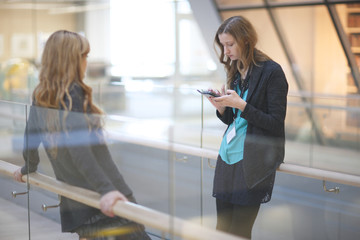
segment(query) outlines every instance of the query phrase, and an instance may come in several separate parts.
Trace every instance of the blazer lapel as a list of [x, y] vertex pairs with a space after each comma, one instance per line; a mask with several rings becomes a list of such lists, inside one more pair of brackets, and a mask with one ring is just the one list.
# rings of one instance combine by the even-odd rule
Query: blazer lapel
[[246, 101], [248, 102], [251, 98], [253, 94], [259, 83], [260, 79], [261, 71], [262, 73], [264, 63], [260, 63], [258, 66], [254, 65], [250, 76], [249, 82], [249, 86], [248, 93]]

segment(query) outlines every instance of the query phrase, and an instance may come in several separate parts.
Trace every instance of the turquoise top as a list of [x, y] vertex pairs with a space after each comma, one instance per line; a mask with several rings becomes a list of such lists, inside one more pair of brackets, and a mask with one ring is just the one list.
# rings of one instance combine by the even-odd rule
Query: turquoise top
[[[244, 143], [246, 135], [247, 127], [247, 122], [244, 118], [240, 117], [241, 112], [239, 109], [236, 117], [235, 115], [235, 121], [232, 122], [228, 128], [222, 140], [219, 152], [221, 159], [229, 165], [234, 164], [242, 160], [243, 158], [244, 147]], [[236, 134], [233, 138], [231, 136], [234, 126], [236, 130]], [[246, 99], [248, 93], [248, 89], [244, 93], [243, 99]], [[240, 90], [238, 86], [236, 88], [237, 93], [240, 95]], [[236, 112], [233, 107], [234, 115]]]

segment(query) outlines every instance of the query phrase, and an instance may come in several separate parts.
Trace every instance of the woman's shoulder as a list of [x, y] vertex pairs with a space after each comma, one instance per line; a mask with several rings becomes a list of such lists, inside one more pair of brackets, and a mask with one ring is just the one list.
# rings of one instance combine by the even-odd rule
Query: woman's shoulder
[[276, 62], [272, 60], [265, 60], [267, 61], [257, 62], [254, 66], [254, 72], [265, 73], [266, 75], [270, 75], [271, 73], [279, 71], [283, 71], [280, 65]]
[[280, 68], [281, 70], [281, 65], [273, 60], [271, 59], [269, 60], [268, 60], [264, 62], [263, 61], [264, 68], [269, 69], [276, 69]]
[[262, 71], [265, 75], [263, 76], [270, 76], [275, 74], [276, 75], [281, 74], [279, 75], [284, 75], [284, 72], [280, 64], [276, 62], [273, 60], [268, 60], [261, 63], [261, 73]]

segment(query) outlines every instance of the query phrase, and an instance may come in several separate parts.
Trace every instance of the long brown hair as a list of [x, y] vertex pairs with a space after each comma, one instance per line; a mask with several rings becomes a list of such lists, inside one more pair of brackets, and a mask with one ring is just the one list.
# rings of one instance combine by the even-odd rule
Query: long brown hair
[[[257, 34], [254, 28], [250, 22], [245, 18], [241, 16], [234, 16], [225, 20], [220, 26], [217, 31], [215, 36], [214, 43], [221, 51], [219, 55], [219, 59], [220, 63], [224, 64], [227, 75], [227, 86], [230, 90], [231, 83], [235, 78], [236, 73], [239, 72], [243, 76], [245, 76], [245, 73], [253, 63], [255, 65], [258, 63], [264, 61], [270, 60], [270, 58], [264, 53], [259, 50], [255, 47], [257, 43], [258, 39]], [[224, 50], [219, 38], [219, 35], [224, 33], [229, 34], [234, 38], [239, 49], [241, 49], [241, 54], [239, 59], [233, 61], [225, 55]]]
[[[92, 101], [92, 89], [83, 82], [84, 74], [81, 65], [82, 58], [88, 54], [90, 50], [90, 46], [88, 40], [80, 34], [64, 30], [60, 30], [52, 34], [47, 41], [43, 53], [41, 63], [41, 68], [39, 78], [39, 83], [33, 93], [37, 105], [39, 106], [59, 109], [60, 105], [66, 110], [72, 110], [72, 99], [69, 93], [69, 88], [74, 81], [83, 89], [85, 96], [85, 100], [83, 104], [83, 108], [84, 112], [97, 113], [103, 113]], [[65, 95], [67, 96], [70, 102], [70, 106], [66, 106], [64, 100]]]
[[[83, 58], [86, 58], [90, 50], [90, 46], [88, 40], [83, 36], [74, 32], [64, 30], [60, 30], [53, 33], [46, 42], [42, 56], [39, 78], [39, 83], [33, 91], [33, 97], [35, 101], [35, 105], [46, 108], [50, 108], [46, 117], [47, 139], [51, 145], [50, 153], [55, 157], [57, 153], [56, 135], [61, 132], [58, 109], [62, 109], [66, 110], [64, 115], [63, 122], [64, 127], [65, 120], [68, 115], [68, 111], [72, 111], [72, 98], [68, 91], [74, 82], [81, 87], [84, 93], [83, 111], [88, 122], [89, 129], [96, 128], [100, 128], [102, 123], [100, 117], [87, 116], [89, 114], [103, 114], [102, 110], [95, 105], [92, 100], [92, 88], [86, 85], [83, 80], [85, 70], [82, 66]], [[69, 101], [68, 107], [65, 102], [65, 96]]]

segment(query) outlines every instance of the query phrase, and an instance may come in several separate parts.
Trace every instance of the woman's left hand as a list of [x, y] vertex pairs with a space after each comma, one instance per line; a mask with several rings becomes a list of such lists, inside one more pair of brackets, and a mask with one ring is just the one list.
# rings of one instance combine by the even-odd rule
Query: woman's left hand
[[236, 91], [232, 90], [227, 90], [227, 94], [220, 97], [214, 98], [213, 99], [216, 103], [224, 107], [228, 107], [237, 108], [241, 110], [242, 111], [244, 110], [247, 103], [238, 95]]
[[18, 168], [15, 172], [14, 170], [13, 176], [15, 181], [22, 182], [24, 182], [22, 179], [23, 174], [21, 172], [21, 168]]

